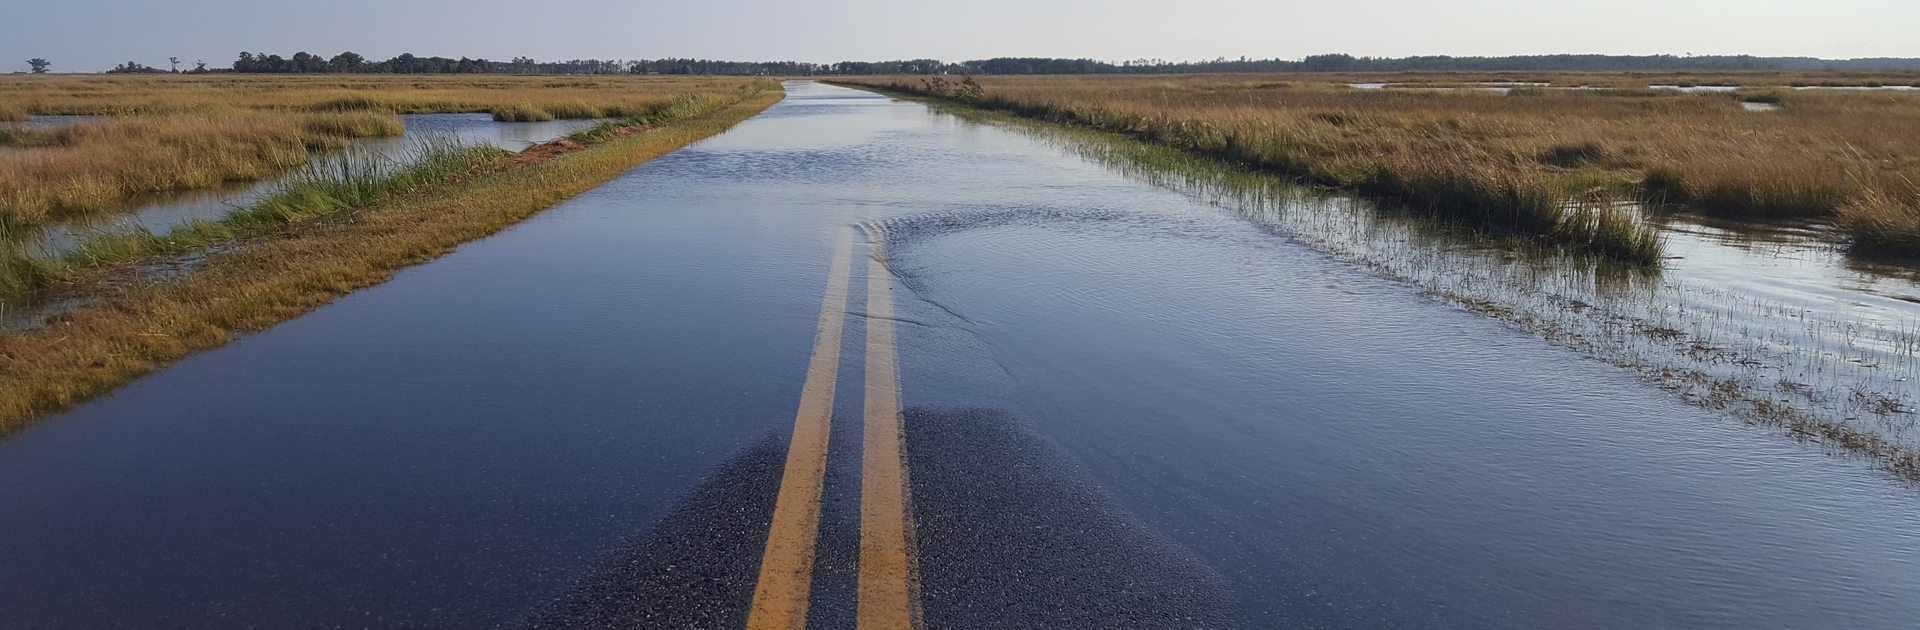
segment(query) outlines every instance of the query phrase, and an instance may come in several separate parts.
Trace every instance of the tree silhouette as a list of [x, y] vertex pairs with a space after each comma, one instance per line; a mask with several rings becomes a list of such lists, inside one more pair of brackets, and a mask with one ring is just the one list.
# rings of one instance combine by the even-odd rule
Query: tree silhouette
[[27, 63], [31, 66], [33, 74], [42, 74], [47, 73], [50, 66], [50, 62], [43, 58], [32, 58]]
[[178, 67], [180, 63], [179, 57], [170, 55], [169, 60], [172, 73], [179, 73]]

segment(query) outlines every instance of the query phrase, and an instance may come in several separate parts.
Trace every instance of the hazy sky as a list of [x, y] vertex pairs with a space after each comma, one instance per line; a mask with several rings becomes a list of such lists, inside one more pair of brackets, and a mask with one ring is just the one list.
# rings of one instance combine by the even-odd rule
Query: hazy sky
[[1881, 56], [1920, 57], [1920, 0], [1618, 0], [1574, 3], [1554, 0], [1182, 0], [976, 0], [972, 2], [910, 3], [871, 0], [680, 2], [621, 0], [502, 1], [498, 0], [339, 0], [290, 3], [253, 0], [18, 0], [0, 8], [0, 71], [25, 70], [28, 57], [49, 58], [57, 71], [97, 71], [129, 59], [163, 67], [169, 55], [225, 67], [241, 49], [287, 55], [301, 50], [328, 56], [348, 49], [379, 60], [398, 54], [542, 59], [695, 57], [740, 60], [830, 61], [935, 58], [951, 61], [999, 56], [1087, 57], [1113, 61], [1130, 59], [1293, 58], [1330, 51], [1373, 56], [1577, 53], [1638, 54], [1741, 54], [1839, 58]]

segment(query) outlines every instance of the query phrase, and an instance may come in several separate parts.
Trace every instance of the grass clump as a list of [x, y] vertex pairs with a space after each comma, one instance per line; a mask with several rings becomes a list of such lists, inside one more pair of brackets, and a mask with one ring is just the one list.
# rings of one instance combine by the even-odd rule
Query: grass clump
[[361, 95], [351, 95], [320, 101], [311, 105], [309, 110], [319, 112], [352, 112], [381, 111], [385, 109], [379, 102], [367, 96]]
[[320, 138], [320, 146], [330, 145], [328, 138], [365, 138], [398, 137], [404, 134], [404, 126], [397, 120], [384, 116], [354, 115], [324, 115], [307, 118], [303, 128], [309, 133]]
[[1845, 170], [1830, 164], [1798, 159], [1783, 163], [1756, 164], [1706, 158], [1690, 164], [1664, 164], [1648, 168], [1641, 185], [1650, 197], [1670, 204], [1683, 204], [1709, 213], [1723, 216], [1777, 218], [1827, 218], [1835, 215], [1839, 208], [1861, 192], [1848, 178]]
[[606, 108], [581, 101], [572, 101], [549, 104], [543, 108], [547, 114], [556, 119], [578, 120], [607, 117]]
[[1920, 204], [1911, 200], [1919, 195], [1906, 195], [1907, 200], [1870, 189], [1842, 206], [1838, 212], [1838, 223], [1853, 237], [1852, 246], [1861, 253], [1911, 258], [1920, 257]]
[[504, 122], [542, 122], [555, 120], [556, 116], [545, 109], [526, 103], [520, 104], [504, 105], [493, 108], [491, 112], [493, 120]]
[[24, 108], [16, 105], [0, 104], [0, 122], [25, 122], [31, 120], [32, 114]]

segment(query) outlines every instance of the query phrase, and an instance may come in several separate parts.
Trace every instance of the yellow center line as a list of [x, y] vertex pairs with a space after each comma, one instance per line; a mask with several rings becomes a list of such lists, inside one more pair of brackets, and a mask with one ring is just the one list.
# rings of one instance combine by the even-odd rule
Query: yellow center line
[[827, 449], [848, 294], [852, 249], [851, 231], [844, 231], [836, 245], [831, 271], [821, 310], [816, 340], [806, 377], [768, 539], [747, 624], [748, 630], [799, 630], [805, 627], [811, 575], [814, 561]]
[[884, 232], [876, 228], [870, 247], [864, 420], [860, 558], [858, 579], [857, 630], [910, 630], [920, 625], [917, 578], [911, 544], [912, 532], [899, 403], [898, 374], [890, 280], [885, 258]]

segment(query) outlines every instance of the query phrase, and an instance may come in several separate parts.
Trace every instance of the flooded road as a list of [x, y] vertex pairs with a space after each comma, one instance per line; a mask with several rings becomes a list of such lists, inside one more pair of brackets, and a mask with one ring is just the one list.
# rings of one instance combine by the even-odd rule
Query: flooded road
[[0, 443], [0, 627], [578, 627], [611, 620], [643, 627], [743, 627], [780, 478], [836, 262], [852, 262], [821, 490], [808, 627], [852, 628], [861, 550], [864, 415], [872, 412], [872, 331], [891, 328], [925, 627], [1546, 627], [1907, 628], [1920, 612], [1920, 492], [1879, 469], [1688, 404], [1618, 368], [1467, 309], [1292, 235], [1286, 219], [1219, 203], [1039, 137], [854, 90], [790, 82], [788, 99], [727, 133], [655, 160], [525, 223], [266, 332], [185, 361]]

